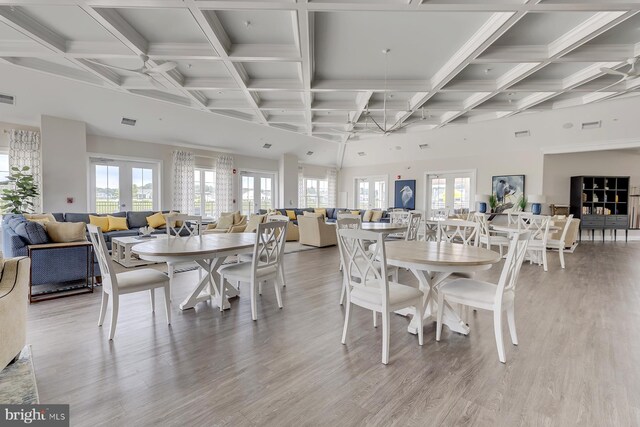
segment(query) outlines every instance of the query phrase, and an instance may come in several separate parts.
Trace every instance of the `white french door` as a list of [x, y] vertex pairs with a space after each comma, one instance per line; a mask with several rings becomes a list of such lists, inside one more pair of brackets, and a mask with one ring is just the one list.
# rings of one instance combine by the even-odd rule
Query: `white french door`
[[427, 174], [427, 188], [426, 192], [427, 208], [427, 216], [432, 216], [436, 210], [448, 209], [451, 213], [469, 213], [473, 204], [474, 198], [472, 189], [475, 189], [475, 171], [460, 171], [462, 172], [438, 173], [431, 173]]
[[157, 163], [135, 162], [101, 158], [91, 158], [90, 201], [92, 211], [103, 214], [121, 211], [142, 211], [159, 210], [160, 203], [159, 196], [159, 169]]
[[355, 208], [364, 210], [369, 209], [387, 209], [387, 176], [371, 176], [369, 177], [360, 177], [355, 179]]
[[275, 174], [242, 171], [240, 174], [240, 191], [241, 213], [245, 215], [256, 213], [261, 209], [270, 209], [274, 208], [275, 186]]

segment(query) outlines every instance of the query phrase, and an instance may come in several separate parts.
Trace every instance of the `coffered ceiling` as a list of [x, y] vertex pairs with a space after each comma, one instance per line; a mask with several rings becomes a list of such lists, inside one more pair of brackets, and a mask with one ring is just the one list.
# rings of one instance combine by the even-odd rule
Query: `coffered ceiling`
[[[335, 145], [340, 160], [347, 142], [369, 137], [373, 120], [411, 124], [402, 131], [425, 130], [511, 116], [527, 110], [533, 112], [587, 104], [640, 90], [640, 78], [623, 80], [601, 73], [602, 66], [628, 72], [627, 59], [640, 56], [640, 1], [592, 0], [252, 0], [0, 0], [0, 62], [141, 96], [319, 138], [318, 143]], [[178, 68], [154, 76], [161, 89], [142, 77], [95, 63], [127, 68], [141, 67], [140, 54], [149, 55], [151, 67], [173, 60]]]

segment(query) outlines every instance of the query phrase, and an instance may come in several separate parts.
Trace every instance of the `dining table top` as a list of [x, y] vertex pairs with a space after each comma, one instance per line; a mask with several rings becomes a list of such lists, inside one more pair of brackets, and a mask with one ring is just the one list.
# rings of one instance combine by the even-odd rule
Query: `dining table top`
[[256, 241], [256, 233], [214, 233], [200, 236], [177, 237], [173, 236], [165, 239], [155, 239], [138, 244], [132, 247], [132, 251], [142, 257], [148, 256], [155, 257], [178, 257], [209, 256], [233, 250], [240, 250], [249, 248], [254, 246]]
[[[490, 229], [494, 231], [507, 232], [512, 232], [527, 231], [526, 229], [520, 228], [519, 229], [518, 225], [510, 224], [512, 225], [492, 225], [491, 224]], [[562, 230], [562, 228], [558, 226], [549, 225], [549, 231], [558, 231]]]
[[390, 241], [385, 243], [386, 258], [388, 262], [398, 262], [406, 264], [424, 265], [459, 266], [480, 266], [489, 265], [497, 263], [501, 260], [500, 254], [485, 248], [455, 243], [420, 241]]
[[371, 231], [386, 232], [399, 232], [406, 231], [408, 226], [406, 224], [396, 223], [391, 223], [369, 222], [362, 222], [361, 226], [363, 230]]

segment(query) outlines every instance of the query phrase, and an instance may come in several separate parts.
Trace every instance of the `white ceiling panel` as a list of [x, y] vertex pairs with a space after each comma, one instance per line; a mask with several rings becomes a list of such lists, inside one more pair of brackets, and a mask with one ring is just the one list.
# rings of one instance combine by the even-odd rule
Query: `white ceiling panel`
[[227, 10], [215, 12], [210, 11], [211, 14], [215, 13], [221, 22], [228, 37], [233, 44], [274, 44], [291, 45], [295, 44], [292, 12], [280, 10], [264, 10], [260, 11], [250, 10], [232, 11]]
[[517, 46], [546, 45], [557, 39], [570, 30], [593, 16], [594, 12], [557, 12], [555, 13], [532, 13], [527, 15], [515, 25], [494, 44], [501, 46]]
[[85, 12], [81, 8], [74, 6], [39, 6], [24, 6], [19, 8], [25, 13], [67, 40], [104, 42], [107, 41], [115, 41], [115, 38], [103, 27], [94, 20]]
[[242, 64], [250, 79], [285, 79], [294, 80], [298, 79], [298, 64], [286, 62], [246, 62]]
[[129, 8], [125, 9], [118, 9], [118, 13], [144, 37], [148, 42], [165, 43], [206, 43], [207, 41], [204, 34], [195, 21], [189, 11], [175, 8], [160, 9], [140, 8]]

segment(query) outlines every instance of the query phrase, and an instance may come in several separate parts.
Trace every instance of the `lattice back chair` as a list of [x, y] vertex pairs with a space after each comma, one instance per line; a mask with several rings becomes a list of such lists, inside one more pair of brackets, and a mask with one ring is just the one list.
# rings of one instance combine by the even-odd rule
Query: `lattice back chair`
[[[290, 217], [284, 215], [271, 215], [266, 217], [266, 223], [275, 222], [281, 222], [283, 221], [287, 223], [287, 228], [289, 228]], [[282, 286], [286, 288], [286, 281], [284, 271], [284, 256], [279, 265], [282, 282]], [[259, 287], [260, 292], [258, 293], [262, 294], [261, 284]]]
[[479, 229], [478, 234], [480, 242], [480, 245], [485, 245], [487, 249], [491, 249], [492, 246], [498, 246], [500, 255], [502, 257], [504, 247], [509, 247], [510, 241], [508, 237], [494, 234], [493, 235], [490, 227], [487, 214], [477, 212], [474, 217], [474, 221], [478, 223]]
[[548, 271], [547, 260], [547, 245], [551, 216], [535, 215], [525, 217], [521, 217], [518, 223], [518, 231], [521, 232], [526, 231], [530, 232], [530, 241], [528, 247], [529, 254], [535, 256], [530, 256], [530, 263], [536, 261], [538, 265], [542, 264], [545, 272]]
[[407, 230], [405, 234], [405, 241], [412, 241], [417, 240], [419, 230], [422, 219], [422, 214], [415, 212], [411, 212], [408, 219]]
[[[441, 285], [438, 292], [438, 307], [443, 307], [446, 302], [458, 304], [468, 307], [493, 311], [494, 319], [494, 330], [499, 359], [502, 363], [506, 363], [504, 344], [502, 334], [502, 320], [503, 312], [506, 311], [511, 340], [514, 345], [518, 344], [515, 322], [514, 302], [517, 282], [522, 264], [530, 241], [530, 232], [511, 233], [508, 254], [497, 285], [492, 283], [471, 279], [458, 279]], [[436, 341], [440, 341], [442, 326], [442, 313], [440, 309], [437, 315]]]
[[[180, 237], [188, 237], [201, 236], [203, 229], [201, 216], [190, 215], [186, 214], [167, 214], [165, 217], [167, 238]], [[194, 266], [194, 262], [183, 262], [167, 261], [167, 273], [170, 280], [170, 286], [173, 286], [175, 272], [177, 267], [182, 267], [189, 268]], [[199, 277], [202, 278], [202, 270], [198, 267]]]
[[[400, 210], [396, 210], [389, 213], [389, 222], [392, 224], [408, 225], [410, 215], [409, 211]], [[399, 233], [393, 233], [389, 234], [389, 237], [394, 238], [404, 238], [406, 234], [404, 231]]]
[[[420, 326], [422, 324], [423, 302], [423, 292], [416, 288], [389, 282], [386, 260], [386, 254], [383, 234], [370, 231], [355, 229], [342, 229], [337, 233], [343, 247], [341, 254], [347, 280], [346, 294], [347, 301], [342, 339], [342, 343], [346, 345], [346, 339], [352, 303], [366, 309], [382, 313], [383, 325], [382, 363], [387, 364], [389, 360], [390, 314], [394, 311], [408, 307], [415, 307]], [[419, 344], [423, 344], [423, 328], [418, 328]], [[367, 249], [366, 245], [373, 241], [372, 249]]]
[[449, 208], [443, 208], [439, 209], [432, 209], [430, 214], [432, 219], [448, 219], [451, 214], [451, 209]]
[[[361, 229], [361, 218], [359, 215], [343, 214], [339, 214], [336, 223], [336, 233], [337, 237], [340, 261], [340, 271], [344, 270], [342, 250], [342, 242], [339, 235], [339, 231], [342, 229]], [[343, 280], [340, 301], [340, 305], [343, 305], [346, 294], [346, 285], [347, 281], [345, 276], [343, 274]]]
[[156, 270], [147, 268], [119, 273], [115, 273], [101, 229], [95, 225], [87, 224], [90, 239], [93, 245], [95, 254], [103, 277], [102, 298], [98, 326], [102, 326], [110, 299], [112, 312], [109, 339], [113, 340], [116, 330], [119, 308], [119, 302], [120, 296], [125, 294], [150, 290], [150, 296], [152, 311], [155, 311], [155, 288], [164, 288], [165, 306], [168, 325], [171, 319], [169, 277]]
[[359, 215], [348, 213], [338, 213], [337, 215], [337, 219], [357, 219], [361, 221], [362, 219], [363, 218]]
[[251, 309], [253, 320], [257, 320], [257, 314], [256, 295], [258, 286], [262, 281], [273, 280], [279, 309], [283, 307], [280, 287], [284, 282], [284, 277], [280, 267], [284, 253], [286, 240], [287, 221], [274, 221], [266, 223], [258, 224], [253, 254], [251, 262], [245, 262], [234, 264], [224, 265], [218, 271], [221, 277], [221, 293], [224, 300], [228, 280], [233, 280], [250, 284]]
[[547, 248], [554, 249], [558, 250], [560, 263], [561, 263], [561, 268], [565, 269], [565, 261], [564, 257], [565, 245], [565, 240], [571, 225], [573, 217], [573, 213], [566, 218], [564, 227], [560, 236], [559, 240], [549, 238], [547, 241]]
[[530, 212], [507, 212], [508, 216], [508, 225], [511, 226], [517, 226], [521, 221], [525, 221], [534, 215]]
[[444, 241], [450, 243], [460, 243], [466, 245], [479, 246], [480, 241], [479, 234], [479, 224], [476, 222], [454, 219], [449, 220], [442, 220], [437, 222], [437, 241], [440, 242]]

